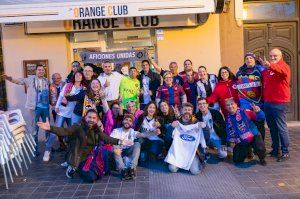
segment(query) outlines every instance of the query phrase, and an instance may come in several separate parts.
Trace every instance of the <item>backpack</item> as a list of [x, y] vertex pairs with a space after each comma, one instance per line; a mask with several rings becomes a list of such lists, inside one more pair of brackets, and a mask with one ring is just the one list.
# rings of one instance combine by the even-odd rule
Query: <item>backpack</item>
[[106, 149], [100, 146], [97, 146], [92, 149], [92, 151], [88, 154], [86, 159], [80, 163], [79, 168], [79, 174], [80, 176], [84, 181], [92, 183], [99, 179], [106, 173], [108, 173], [109, 170], [108, 153]]

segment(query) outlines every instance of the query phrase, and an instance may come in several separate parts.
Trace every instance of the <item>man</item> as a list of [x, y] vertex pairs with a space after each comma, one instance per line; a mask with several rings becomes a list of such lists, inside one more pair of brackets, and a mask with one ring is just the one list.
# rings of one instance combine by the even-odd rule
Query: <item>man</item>
[[13, 83], [20, 85], [25, 85], [27, 92], [26, 98], [25, 107], [26, 108], [30, 110], [31, 120], [31, 122], [30, 122], [35, 141], [37, 145], [36, 146], [36, 152], [35, 152], [37, 156], [39, 155], [38, 148], [38, 133], [39, 129], [36, 123], [39, 119], [40, 118], [45, 122], [47, 117], [48, 119], [49, 117], [49, 84], [50, 84], [49, 80], [44, 77], [45, 73], [45, 68], [41, 65], [37, 65], [36, 70], [36, 75], [33, 75], [26, 78], [23, 78], [15, 79], [10, 76], [8, 76], [4, 74], [3, 77], [7, 80]]
[[135, 67], [131, 67], [129, 70], [129, 76], [124, 77], [121, 81], [120, 86], [120, 96], [122, 107], [125, 108], [128, 102], [131, 101], [135, 102], [138, 107], [139, 102], [140, 84], [139, 80], [137, 79], [138, 73], [137, 69]]
[[203, 170], [204, 166], [204, 155], [199, 151], [199, 147], [202, 151], [206, 148], [206, 144], [202, 129], [206, 127], [205, 122], [199, 122], [193, 115], [193, 105], [190, 103], [185, 103], [182, 108], [182, 116], [180, 120], [172, 122], [172, 127], [176, 129], [173, 132], [173, 142], [171, 147], [165, 160], [169, 165], [169, 170], [173, 173], [178, 171], [179, 167], [185, 170], [189, 170], [193, 175], [197, 175]]
[[226, 99], [226, 108], [228, 112], [225, 120], [226, 124], [227, 140], [235, 145], [233, 149], [233, 162], [237, 164], [243, 163], [249, 153], [249, 150], [254, 149], [254, 153], [258, 156], [260, 164], [264, 167], [266, 165], [265, 156], [266, 149], [264, 143], [260, 134], [257, 128], [253, 122], [254, 120], [260, 121], [265, 120], [265, 116], [263, 111], [259, 107], [252, 103], [252, 110], [246, 109], [242, 109], [238, 108], [237, 103], [231, 98]]
[[[127, 147], [114, 146], [114, 157], [116, 164], [117, 170], [119, 170], [121, 174], [122, 180], [134, 179], [136, 176], [136, 168], [138, 164], [138, 161], [140, 153], [141, 146], [137, 139], [138, 138], [142, 137], [146, 137], [146, 135], [145, 135], [133, 130], [132, 126], [134, 121], [134, 116], [131, 114], [125, 114], [122, 122], [123, 126], [121, 128], [117, 128], [113, 130], [110, 136], [114, 138], [120, 139], [123, 140], [130, 140], [135, 143], [131, 146]], [[126, 161], [123, 160], [128, 160]]]
[[[206, 143], [217, 148], [219, 159], [223, 159], [227, 157], [226, 136], [226, 125], [223, 117], [220, 112], [214, 109], [210, 108], [205, 98], [199, 98], [197, 102], [199, 111], [197, 112], [196, 117], [198, 121], [203, 122], [205, 123], [207, 128], [204, 129], [204, 131], [209, 131], [208, 134], [210, 135], [209, 142]], [[208, 133], [203, 133], [206, 134]]]
[[185, 93], [181, 85], [175, 83], [174, 85], [173, 80], [173, 78], [172, 73], [168, 71], [168, 72], [165, 73], [163, 77], [164, 81], [164, 84], [160, 86], [157, 90], [156, 103], [158, 105], [160, 101], [164, 99], [164, 100], [168, 101], [171, 106], [174, 106], [174, 108], [180, 108], [183, 103], [187, 102], [187, 98]]
[[85, 78], [86, 84], [88, 86], [89, 86], [94, 76], [94, 72], [93, 67], [89, 65], [85, 65], [83, 70], [83, 74]]
[[[58, 99], [58, 97], [65, 83], [62, 80], [62, 78], [60, 74], [58, 73], [54, 73], [52, 76], [52, 84], [51, 84], [49, 89], [50, 91], [50, 99], [51, 111], [53, 118], [54, 123], [55, 123], [57, 114], [55, 111], [55, 107]], [[60, 147], [58, 150], [59, 151], [61, 151], [65, 149], [66, 147], [63, 141], [63, 137], [59, 137]]]
[[[277, 47], [269, 52], [270, 61], [260, 59], [261, 63], [268, 69], [263, 72], [263, 87], [264, 109], [266, 116], [266, 120], [270, 130], [272, 141], [272, 150], [269, 154], [273, 157], [278, 157], [277, 161], [280, 162], [289, 159], [289, 134], [286, 121], [286, 112], [289, 106], [291, 93], [290, 92], [290, 83], [291, 79], [290, 68], [288, 64], [283, 60], [282, 53]], [[281, 143], [281, 148], [282, 154], [283, 155], [279, 156], [279, 149]]]
[[71, 65], [72, 66], [72, 70], [71, 71], [68, 75], [66, 79], [66, 82], [69, 83], [72, 79], [75, 73], [75, 72], [79, 71], [83, 71], [82, 70], [80, 62], [76, 61], [73, 61]]
[[132, 127], [132, 128], [136, 128], [135, 127], [137, 123], [138, 118], [143, 114], [143, 110], [138, 109], [136, 103], [133, 101], [129, 101], [126, 106], [125, 114], [126, 113], [128, 113], [133, 115], [134, 117], [134, 121]]
[[[262, 86], [262, 72], [266, 68], [256, 63], [256, 58], [255, 54], [250, 52], [251, 53], [247, 53], [244, 57], [245, 62], [243, 66], [240, 67], [236, 75], [237, 79], [236, 83], [237, 85], [238, 94], [240, 103], [240, 108], [247, 109], [251, 109], [252, 107], [252, 103], [253, 103], [263, 109], [263, 104], [262, 93], [263, 95]], [[254, 121], [254, 122], [258, 129], [264, 140], [265, 137], [265, 121], [262, 121], [258, 122]]]
[[[178, 75], [178, 66], [176, 62], [171, 62], [169, 65], [169, 70], [173, 75], [173, 82], [175, 83], [179, 83], [177, 84], [183, 85], [183, 83], [184, 83], [182, 78]], [[149, 59], [151, 63], [154, 67], [156, 71], [160, 74], [161, 77], [163, 77], [166, 71], [167, 70], [165, 70], [158, 66], [158, 64], [154, 61], [155, 60], [149, 57]]]
[[191, 70], [187, 70], [186, 73], [187, 80], [183, 85], [184, 92], [186, 93], [187, 98], [187, 102], [192, 103], [194, 107], [194, 111], [196, 111], [197, 103], [197, 99], [198, 95], [197, 90], [197, 84], [195, 80], [194, 79], [193, 71]]
[[158, 88], [161, 84], [161, 80], [160, 76], [156, 73], [152, 72], [150, 68], [150, 64], [148, 60], [143, 60], [142, 63], [142, 70], [139, 77], [138, 78], [140, 82], [141, 86], [141, 92], [140, 97], [141, 109], [145, 109], [144, 108], [150, 101], [154, 101], [156, 96], [156, 92]]
[[[216, 75], [214, 74], [208, 74], [207, 70], [205, 66], [199, 66], [198, 71], [199, 76], [199, 80], [197, 83], [197, 88], [198, 96], [201, 97], [206, 98], [210, 96], [214, 90], [218, 82], [218, 79]], [[220, 110], [220, 107], [218, 102], [217, 102], [213, 104], [210, 104], [210, 107], [214, 108], [216, 110]]]
[[37, 125], [42, 129], [46, 131], [50, 131], [58, 136], [70, 136], [69, 150], [70, 150], [67, 156], [67, 162], [69, 166], [66, 172], [66, 176], [69, 178], [73, 178], [74, 175], [78, 168], [80, 163], [82, 162], [95, 146], [99, 145], [103, 141], [108, 144], [129, 146], [133, 144], [132, 141], [125, 139], [120, 139], [112, 138], [107, 135], [100, 130], [99, 120], [99, 116], [96, 110], [90, 108], [87, 112], [84, 118], [81, 123], [77, 123], [72, 126], [68, 128], [64, 128], [52, 126], [50, 126], [49, 121], [43, 122], [38, 122]]
[[102, 68], [103, 66], [104, 73], [101, 73], [99, 77], [98, 78], [101, 84], [101, 85], [104, 89], [104, 90], [108, 104], [109, 104], [109, 106], [114, 102], [118, 101], [119, 99], [119, 94], [120, 84], [123, 77], [121, 74], [115, 71], [113, 71], [113, 66], [111, 62], [110, 61], [106, 61], [107, 62], [104, 62]]
[[186, 82], [187, 81], [186, 72], [187, 71], [192, 70], [193, 72], [194, 79], [197, 83], [199, 80], [199, 76], [197, 72], [193, 71], [193, 68], [192, 61], [188, 59], [184, 61], [184, 71], [180, 72], [179, 75], [183, 80], [183, 82]]

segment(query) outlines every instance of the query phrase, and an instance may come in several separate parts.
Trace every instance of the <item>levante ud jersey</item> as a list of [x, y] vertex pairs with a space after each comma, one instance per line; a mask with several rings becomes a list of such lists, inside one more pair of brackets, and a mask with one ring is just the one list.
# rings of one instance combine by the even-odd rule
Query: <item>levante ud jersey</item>
[[242, 71], [239, 71], [237, 75], [238, 80], [237, 81], [237, 88], [239, 92], [240, 103], [242, 108], [245, 108], [250, 109], [251, 107], [251, 103], [259, 104], [262, 100], [262, 77], [261, 73], [262, 69], [259, 67], [255, 67], [253, 68], [246, 68]]

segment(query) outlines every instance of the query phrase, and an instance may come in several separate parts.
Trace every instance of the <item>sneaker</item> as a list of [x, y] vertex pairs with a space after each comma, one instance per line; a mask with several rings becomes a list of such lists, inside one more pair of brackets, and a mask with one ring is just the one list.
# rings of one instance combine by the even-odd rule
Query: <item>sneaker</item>
[[66, 176], [71, 179], [74, 177], [76, 170], [76, 169], [71, 166], [68, 166], [67, 170], [66, 171]]
[[278, 152], [276, 152], [273, 150], [268, 153], [267, 154], [268, 157], [278, 157]]
[[41, 154], [37, 151], [37, 150], [34, 152], [36, 158], [37, 157]]
[[130, 168], [128, 172], [131, 179], [135, 179], [136, 177], [136, 169], [132, 168]]
[[128, 174], [128, 170], [126, 169], [122, 169], [121, 172], [121, 179], [124, 180], [129, 180], [129, 178], [130, 178]]
[[59, 165], [66, 168], [69, 166], [67, 162], [66, 161], [62, 163]]
[[282, 156], [278, 157], [277, 162], [282, 162], [288, 160], [290, 158], [289, 154], [285, 153], [287, 154], [282, 154]]
[[48, 162], [50, 159], [50, 153], [52, 152], [48, 151], [45, 151], [44, 153], [43, 160], [44, 162]]
[[267, 161], [266, 163], [265, 159], [262, 159], [258, 162], [260, 162], [260, 165], [265, 166], [267, 165]]

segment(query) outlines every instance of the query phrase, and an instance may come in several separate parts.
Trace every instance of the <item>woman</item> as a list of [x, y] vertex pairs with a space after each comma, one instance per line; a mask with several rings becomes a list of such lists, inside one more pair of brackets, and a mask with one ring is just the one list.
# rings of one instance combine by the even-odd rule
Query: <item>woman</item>
[[[144, 110], [144, 113], [139, 117], [135, 130], [147, 135], [147, 138], [140, 138], [141, 143], [142, 145], [142, 149], [145, 149], [148, 153], [149, 155], [153, 157], [153, 156], [156, 157], [162, 153], [163, 139], [160, 137], [161, 133], [160, 127], [162, 122], [161, 121], [157, 115], [158, 110], [156, 104], [153, 102], [149, 102], [146, 106]], [[144, 154], [143, 156], [142, 154], [142, 160], [146, 158], [143, 158]]]
[[100, 119], [103, 111], [103, 109], [102, 104], [105, 99], [105, 95], [100, 83], [101, 82], [97, 79], [93, 79], [90, 84], [89, 88], [87, 91], [83, 101], [83, 111], [82, 115], [84, 116], [89, 109], [93, 109], [97, 111], [100, 117]]
[[113, 129], [121, 127], [123, 116], [122, 118], [123, 112], [123, 110], [119, 102], [113, 102], [109, 108], [108, 104], [106, 100], [103, 100], [103, 107], [104, 115], [103, 119], [104, 129], [105, 134], [110, 135]]
[[172, 133], [174, 129], [171, 125], [173, 121], [177, 120], [180, 116], [179, 111], [174, 111], [173, 107], [169, 105], [169, 104], [166, 100], [162, 100], [159, 104], [159, 107], [158, 116], [163, 119], [162, 120], [161, 129], [164, 141], [165, 141], [165, 146], [167, 151], [168, 151], [171, 145], [173, 140], [172, 137]]
[[[214, 90], [218, 82], [217, 76], [213, 74], [208, 74], [205, 66], [201, 66], [198, 68], [199, 80], [197, 83], [197, 88], [198, 96], [203, 97], [201, 98], [206, 98], [210, 96]], [[213, 108], [214, 109], [218, 110], [220, 109], [218, 101], [212, 105], [209, 106]]]
[[211, 95], [207, 98], [207, 103], [212, 104], [217, 102], [220, 104], [221, 110], [224, 116], [226, 117], [228, 113], [226, 109], [225, 102], [226, 99], [231, 98], [238, 104], [239, 103], [238, 92], [236, 88], [236, 78], [235, 76], [227, 66], [224, 66], [219, 69], [218, 78], [219, 81]]
[[[68, 126], [70, 126], [72, 122], [72, 113], [76, 105], [76, 101], [69, 101], [66, 96], [72, 96], [76, 95], [82, 90], [85, 88], [85, 79], [82, 72], [78, 71], [76, 71], [71, 81], [71, 82], [66, 84], [62, 89], [62, 90], [59, 95], [55, 108], [57, 115], [55, 123], [56, 128], [57, 127], [62, 127], [66, 121]], [[46, 144], [45, 152], [42, 160], [48, 162], [50, 158], [50, 153], [56, 137], [54, 134], [50, 134], [49, 138], [47, 139]]]
[[71, 116], [71, 123], [72, 125], [81, 121], [82, 117], [83, 109], [83, 104], [87, 86], [85, 77], [83, 73], [83, 72], [80, 71], [75, 73], [75, 75], [79, 72], [82, 76], [81, 88], [79, 90], [76, 94], [69, 94], [65, 95], [65, 97], [66, 101], [71, 102], [75, 104], [72, 110], [73, 110]]

